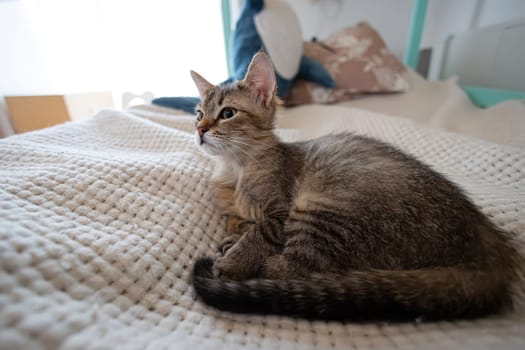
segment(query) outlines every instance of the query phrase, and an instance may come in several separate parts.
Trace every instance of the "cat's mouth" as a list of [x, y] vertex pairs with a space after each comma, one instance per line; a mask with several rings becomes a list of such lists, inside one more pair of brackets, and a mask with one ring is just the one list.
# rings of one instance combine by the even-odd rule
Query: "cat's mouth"
[[216, 155], [219, 153], [218, 150], [217, 146], [215, 145], [208, 139], [203, 135], [204, 136], [201, 136], [197, 133], [195, 133], [195, 140], [198, 146], [199, 146], [206, 152], [212, 155]]
[[214, 147], [212, 143], [203, 136], [202, 137], [198, 137], [199, 141], [199, 145], [203, 147], [207, 146], [208, 147]]
[[202, 146], [207, 143], [204, 137], [204, 135], [200, 136], [198, 132], [195, 132], [195, 141], [197, 145]]
[[204, 151], [211, 155], [219, 155], [220, 152], [219, 151], [217, 147], [209, 142], [203, 141], [202, 142], [200, 146], [204, 149]]

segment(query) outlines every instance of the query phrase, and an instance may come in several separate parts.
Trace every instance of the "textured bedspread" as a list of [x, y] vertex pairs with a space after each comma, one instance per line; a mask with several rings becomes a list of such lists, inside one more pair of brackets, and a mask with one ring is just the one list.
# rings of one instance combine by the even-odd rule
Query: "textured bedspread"
[[[128, 112], [104, 111], [86, 122], [70, 124], [0, 140], [0, 349], [90, 349], [164, 349], [233, 349], [237, 348], [272, 349], [422, 349], [444, 349], [525, 348], [525, 313], [521, 311], [472, 321], [427, 323], [421, 320], [404, 323], [342, 323], [311, 322], [280, 317], [242, 316], [219, 312], [196, 301], [189, 280], [190, 266], [197, 256], [212, 253], [224, 234], [225, 221], [213, 206], [207, 181], [213, 166], [212, 160], [198, 150], [193, 141], [193, 117], [164, 115], [161, 110], [143, 108]], [[348, 108], [319, 106], [299, 108], [283, 113], [279, 120], [281, 137], [291, 140], [313, 137], [330, 131], [353, 130], [391, 142], [414, 154], [459, 183], [498, 225], [516, 234], [516, 243], [523, 253], [525, 245], [525, 150], [492, 144], [461, 136], [419, 127], [408, 121]], [[517, 301], [524, 301], [522, 284], [517, 287]]]

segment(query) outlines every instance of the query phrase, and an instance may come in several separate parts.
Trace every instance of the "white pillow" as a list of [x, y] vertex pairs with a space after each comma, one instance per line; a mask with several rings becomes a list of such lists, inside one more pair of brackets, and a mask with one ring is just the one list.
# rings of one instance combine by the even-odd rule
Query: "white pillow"
[[286, 79], [291, 79], [296, 76], [299, 69], [300, 60], [303, 53], [303, 42], [300, 24], [298, 19], [292, 8], [285, 2], [281, 0], [266, 0], [264, 9], [254, 16], [255, 25], [268, 54], [271, 58], [275, 69], [280, 76]]

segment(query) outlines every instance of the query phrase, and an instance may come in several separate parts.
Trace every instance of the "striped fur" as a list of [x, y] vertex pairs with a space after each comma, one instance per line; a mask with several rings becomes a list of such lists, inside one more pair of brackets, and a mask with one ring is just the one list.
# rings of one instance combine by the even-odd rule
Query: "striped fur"
[[348, 133], [330, 135], [306, 142], [283, 143], [272, 132], [276, 101], [266, 97], [275, 95], [274, 81], [268, 75], [272, 66], [263, 54], [256, 54], [244, 80], [225, 87], [213, 86], [194, 73], [202, 101], [197, 107], [196, 138], [205, 151], [217, 156], [217, 170], [213, 178], [217, 203], [228, 217], [230, 235], [220, 247], [223, 255], [214, 261], [208, 258], [199, 259], [194, 266], [193, 281], [196, 292], [204, 302], [221, 309], [241, 312], [270, 313], [313, 318], [344, 319], [379, 317], [394, 318], [420, 316], [442, 318], [475, 316], [498, 311], [511, 304], [511, 287], [519, 257], [512, 247], [507, 234], [495, 227], [455, 185], [423, 163], [391, 146], [373, 139]]

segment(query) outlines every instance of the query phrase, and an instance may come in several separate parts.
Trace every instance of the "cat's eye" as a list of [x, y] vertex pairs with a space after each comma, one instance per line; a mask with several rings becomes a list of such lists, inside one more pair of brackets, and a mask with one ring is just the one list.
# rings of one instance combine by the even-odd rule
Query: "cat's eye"
[[196, 112], [197, 120], [200, 121], [203, 119], [203, 112], [199, 110]]
[[232, 108], [227, 107], [227, 108], [222, 109], [220, 117], [224, 119], [228, 119], [233, 117], [237, 111]]

